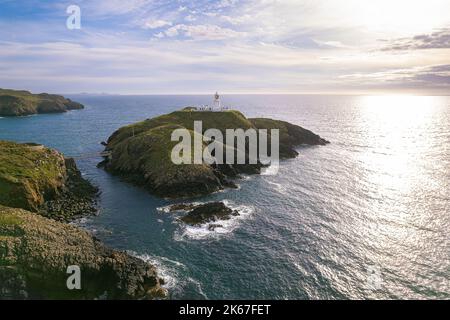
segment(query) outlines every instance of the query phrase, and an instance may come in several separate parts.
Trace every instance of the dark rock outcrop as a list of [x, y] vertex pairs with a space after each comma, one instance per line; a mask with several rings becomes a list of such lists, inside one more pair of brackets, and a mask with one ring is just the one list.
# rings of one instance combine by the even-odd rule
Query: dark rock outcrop
[[[161, 286], [163, 282], [158, 276], [154, 267], [143, 261], [128, 254], [107, 248], [86, 232], [76, 227], [46, 218], [21, 209], [4, 207], [0, 205], [0, 299], [93, 299], [97, 298], [112, 299], [143, 299], [162, 298], [167, 294]], [[70, 266], [76, 266], [80, 268], [81, 289], [69, 290], [66, 284], [69, 275], [66, 269]]]
[[[169, 211], [189, 211], [186, 215], [180, 218], [180, 220], [187, 224], [192, 225], [196, 225], [223, 220], [227, 220], [234, 216], [238, 216], [239, 212], [228, 207], [222, 202], [211, 202], [209, 203], [201, 204], [199, 205], [187, 203], [185, 204], [178, 204], [172, 205], [169, 209]], [[212, 228], [220, 227], [219, 223], [210, 225], [210, 229]]]

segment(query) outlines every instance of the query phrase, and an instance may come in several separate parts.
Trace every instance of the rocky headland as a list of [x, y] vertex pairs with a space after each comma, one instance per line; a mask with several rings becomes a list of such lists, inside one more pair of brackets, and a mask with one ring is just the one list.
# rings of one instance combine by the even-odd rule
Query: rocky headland
[[23, 116], [44, 113], [57, 113], [66, 112], [69, 110], [75, 110], [85, 108], [82, 104], [71, 100], [60, 95], [48, 94], [49, 93], [33, 94], [28, 91], [22, 90], [0, 89], [0, 116]]
[[[128, 254], [107, 248], [91, 235], [75, 226], [63, 223], [83, 214], [92, 213], [95, 209], [95, 196], [98, 190], [82, 177], [73, 160], [65, 158], [58, 151], [35, 144], [20, 144], [12, 142], [0, 141], [0, 293], [1, 298], [74, 299], [92, 299], [96, 298], [119, 299], [147, 299], [164, 297], [167, 293], [161, 287], [163, 280], [158, 277], [155, 268], [147, 263]], [[81, 271], [81, 290], [69, 290], [66, 285], [67, 267], [73, 265], [79, 266]]]
[[95, 197], [98, 190], [82, 177], [73, 159], [64, 157], [60, 152], [38, 144], [30, 143], [21, 144], [5, 141], [0, 141], [0, 204], [39, 213], [44, 216], [50, 217], [56, 220], [69, 221], [79, 216], [96, 212]]
[[[314, 133], [299, 126], [283, 121], [261, 118], [246, 118], [241, 112], [233, 110], [218, 112], [196, 111], [191, 108], [181, 110], [123, 127], [112, 134], [107, 141], [104, 154], [106, 159], [98, 165], [104, 167], [107, 171], [120, 176], [125, 180], [143, 187], [157, 196], [172, 198], [189, 197], [208, 194], [229, 187], [236, 187], [232, 179], [242, 174], [259, 174], [263, 166], [259, 161], [255, 164], [209, 164], [205, 162], [198, 164], [174, 164], [171, 160], [171, 150], [179, 142], [171, 141], [171, 134], [175, 129], [184, 128], [193, 132], [194, 128], [194, 121], [202, 121], [203, 127], [203, 132], [211, 128], [220, 130], [225, 136], [226, 129], [268, 129], [279, 129], [280, 159], [295, 158], [298, 154], [297, 147], [301, 145], [323, 145], [330, 143]], [[234, 148], [231, 144], [225, 148]]]

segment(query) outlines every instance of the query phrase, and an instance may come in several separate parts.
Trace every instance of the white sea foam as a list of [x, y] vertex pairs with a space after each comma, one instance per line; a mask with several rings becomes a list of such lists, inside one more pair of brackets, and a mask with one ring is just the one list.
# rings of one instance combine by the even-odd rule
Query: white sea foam
[[126, 251], [131, 255], [151, 264], [157, 269], [158, 275], [160, 277], [164, 280], [164, 284], [162, 287], [168, 290], [170, 295], [176, 297], [178, 293], [182, 293], [185, 287], [192, 285], [197, 289], [198, 293], [206, 299], [208, 299], [206, 295], [203, 291], [202, 287], [199, 281], [191, 277], [185, 277], [184, 275], [188, 272], [188, 268], [181, 262], [164, 257], [147, 254], [138, 254], [133, 251]]
[[71, 225], [81, 228], [85, 230], [93, 235], [104, 234], [111, 234], [114, 233], [110, 230], [102, 226], [100, 226], [93, 224], [93, 222], [92, 217], [81, 217], [69, 223]]
[[273, 176], [280, 172], [279, 171], [280, 169], [278, 164], [278, 166], [270, 165], [272, 166], [262, 168], [261, 171], [261, 175], [266, 176]]
[[251, 180], [254, 176], [255, 175], [251, 175], [241, 174], [240, 177], [242, 180]]
[[85, 225], [91, 221], [91, 219], [87, 217], [83, 217], [81, 218], [76, 220], [70, 223], [71, 224], [82, 226]]
[[[197, 226], [191, 226], [182, 224], [179, 230], [176, 231], [174, 235], [174, 240], [178, 241], [182, 241], [188, 239], [193, 240], [212, 239], [216, 239], [232, 232], [239, 226], [241, 222], [251, 216], [254, 211], [254, 207], [243, 205], [237, 205], [229, 200], [223, 200], [224, 204], [234, 210], [238, 210], [239, 214], [238, 216], [233, 216], [227, 220], [220, 220], [212, 222], [205, 223]], [[214, 225], [218, 225], [213, 229], [209, 228]]]
[[167, 205], [169, 206], [157, 207], [157, 211], [159, 212], [168, 213], [170, 212], [170, 209], [171, 205]]
[[282, 184], [271, 181], [267, 179], [265, 181], [269, 184], [274, 186], [275, 191], [276, 191], [284, 195], [285, 194], [287, 194], [287, 190], [286, 186], [282, 185]]
[[139, 254], [133, 251], [126, 251], [131, 255], [151, 264], [157, 268], [158, 276], [164, 279], [164, 284], [162, 287], [169, 290], [176, 287], [179, 280], [179, 269], [183, 270], [186, 269], [185, 265], [177, 261], [169, 259], [165, 257], [155, 256], [147, 254]]
[[[177, 205], [175, 204], [171, 204], [166, 206], [156, 208], [158, 212], [165, 213], [169, 213], [171, 212], [170, 210], [172, 206]], [[206, 203], [204, 202], [192, 202], [188, 204], [191, 204], [196, 206], [199, 205]], [[185, 210], [176, 210], [172, 212], [185, 212], [187, 211]]]

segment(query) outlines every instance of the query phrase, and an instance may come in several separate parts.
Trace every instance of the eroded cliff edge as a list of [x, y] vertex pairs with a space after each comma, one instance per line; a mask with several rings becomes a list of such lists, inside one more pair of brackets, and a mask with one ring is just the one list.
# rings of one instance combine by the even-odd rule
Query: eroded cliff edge
[[[161, 287], [162, 282], [153, 266], [128, 254], [107, 248], [88, 233], [76, 227], [62, 222], [70, 220], [82, 214], [90, 213], [94, 205], [94, 197], [97, 190], [82, 178], [73, 160], [64, 158], [62, 154], [55, 150], [34, 144], [20, 144], [0, 140], [0, 298], [79, 299], [105, 298], [110, 299], [137, 299], [165, 297], [166, 293]], [[81, 290], [68, 290], [66, 284], [67, 276], [67, 266], [78, 265], [81, 271]]]

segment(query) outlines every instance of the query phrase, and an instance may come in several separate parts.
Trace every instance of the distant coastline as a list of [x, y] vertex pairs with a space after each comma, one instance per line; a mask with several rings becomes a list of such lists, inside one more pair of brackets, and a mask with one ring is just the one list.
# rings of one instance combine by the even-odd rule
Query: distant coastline
[[77, 110], [85, 108], [81, 103], [76, 102], [63, 96], [59, 95], [45, 93], [35, 94], [25, 90], [0, 89], [0, 116], [4, 117], [23, 116], [45, 113], [59, 113], [66, 112], [70, 110]]

